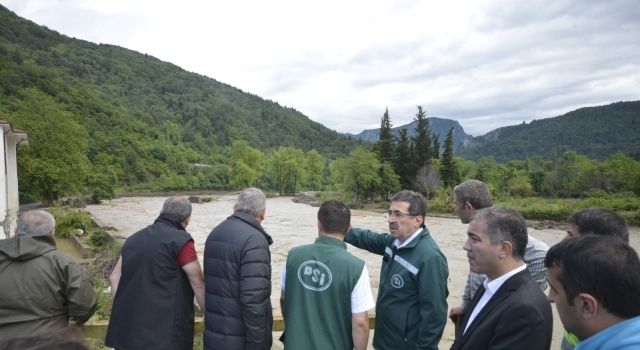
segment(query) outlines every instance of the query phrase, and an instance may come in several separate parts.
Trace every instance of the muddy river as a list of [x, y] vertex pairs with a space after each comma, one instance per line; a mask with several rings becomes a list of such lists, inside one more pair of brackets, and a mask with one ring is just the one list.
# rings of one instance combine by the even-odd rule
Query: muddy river
[[[262, 227], [273, 237], [274, 242], [271, 247], [273, 276], [272, 281], [272, 303], [274, 307], [274, 316], [280, 316], [279, 299], [280, 294], [279, 279], [289, 249], [295, 246], [313, 242], [317, 235], [316, 220], [317, 208], [292, 202], [291, 197], [268, 198], [266, 217]], [[125, 238], [152, 222], [158, 214], [166, 197], [124, 197], [105, 202], [99, 205], [91, 205], [86, 208], [101, 226], [109, 226], [115, 230], [115, 235]], [[448, 259], [449, 273], [449, 307], [459, 304], [468, 272], [468, 265], [466, 255], [462, 248], [466, 235], [466, 225], [462, 224], [457, 218], [427, 217], [427, 226], [436, 241]], [[193, 235], [201, 262], [206, 238], [211, 230], [231, 214], [235, 199], [235, 195], [216, 195], [210, 203], [194, 204], [191, 222], [187, 230]], [[354, 210], [352, 214], [352, 225], [380, 232], [387, 232], [386, 220], [381, 212]], [[371, 275], [371, 284], [375, 296], [377, 292], [381, 257], [349, 246], [349, 251], [366, 261], [367, 267]], [[549, 228], [537, 229], [530, 226], [529, 234], [545, 242], [550, 246], [561, 240], [565, 234], [564, 228]], [[448, 322], [439, 346], [440, 349], [449, 349], [454, 339], [454, 328], [452, 323]], [[562, 327], [554, 306], [554, 334], [552, 348], [558, 349], [562, 338]], [[640, 228], [632, 228], [631, 242], [637, 251], [640, 247]], [[273, 348], [280, 348], [275, 343]]]

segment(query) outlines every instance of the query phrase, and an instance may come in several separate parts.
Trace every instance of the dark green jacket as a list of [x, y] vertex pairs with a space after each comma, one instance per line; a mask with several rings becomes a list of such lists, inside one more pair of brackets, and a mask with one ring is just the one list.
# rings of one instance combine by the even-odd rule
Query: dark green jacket
[[351, 300], [351, 294], [361, 275], [364, 267], [364, 261], [348, 253], [344, 242], [331, 237], [319, 236], [313, 244], [292, 248], [287, 256], [285, 291], [285, 316], [286, 326], [285, 349], [312, 349], [353, 350]]
[[81, 323], [90, 318], [96, 310], [96, 296], [88, 275], [84, 269], [62, 253], [56, 250], [55, 243], [51, 236], [18, 236], [0, 241], [0, 339], [7, 339], [11, 337], [27, 336], [60, 328], [66, 328], [70, 319]]
[[393, 243], [395, 239], [388, 234], [380, 234], [367, 230], [355, 228], [348, 232], [345, 241], [355, 246], [383, 256], [376, 308], [376, 325], [373, 344], [376, 349], [394, 350], [407, 349], [437, 349], [447, 318], [447, 301], [448, 291], [447, 287], [448, 269], [446, 259], [425, 226], [417, 237], [403, 248], [396, 249]]

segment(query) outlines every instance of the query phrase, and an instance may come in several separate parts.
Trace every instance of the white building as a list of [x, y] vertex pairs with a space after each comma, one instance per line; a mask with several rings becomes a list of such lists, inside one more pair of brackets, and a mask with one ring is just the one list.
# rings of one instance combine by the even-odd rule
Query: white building
[[0, 239], [6, 238], [10, 237], [15, 229], [19, 203], [17, 169], [17, 145], [28, 143], [28, 138], [26, 132], [22, 130], [14, 128], [6, 121], [0, 120], [0, 127], [2, 131], [0, 138], [0, 154], [2, 154], [2, 162], [0, 162], [0, 226], [4, 234], [4, 238], [0, 233]]

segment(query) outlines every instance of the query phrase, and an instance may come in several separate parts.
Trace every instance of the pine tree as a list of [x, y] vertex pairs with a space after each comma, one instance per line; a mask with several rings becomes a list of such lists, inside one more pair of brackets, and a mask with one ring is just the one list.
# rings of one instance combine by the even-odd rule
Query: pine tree
[[458, 173], [457, 168], [455, 162], [453, 158], [453, 128], [451, 128], [447, 134], [444, 144], [444, 150], [442, 155], [441, 166], [441, 176], [444, 186], [449, 187], [453, 187], [458, 181]]
[[386, 108], [385, 112], [381, 120], [381, 124], [379, 140], [375, 147], [376, 152], [377, 151], [380, 161], [385, 162], [392, 163], [394, 156], [394, 142], [392, 132], [392, 125], [390, 120], [388, 108]]
[[418, 110], [415, 120], [417, 121], [416, 132], [414, 137], [415, 151], [415, 158], [417, 162], [415, 168], [417, 169], [429, 163], [433, 156], [429, 127], [429, 122], [423, 109], [422, 106], [417, 106]]
[[395, 149], [395, 156], [393, 164], [396, 173], [399, 177], [402, 188], [408, 189], [413, 187], [413, 181], [415, 173], [414, 167], [413, 165], [415, 162], [412, 156], [410, 142], [407, 129], [403, 128], [400, 132], [399, 140]]
[[433, 155], [433, 159], [439, 159], [440, 157], [440, 149], [439, 134], [434, 133], [432, 134], [433, 144], [433, 152], [432, 150]]

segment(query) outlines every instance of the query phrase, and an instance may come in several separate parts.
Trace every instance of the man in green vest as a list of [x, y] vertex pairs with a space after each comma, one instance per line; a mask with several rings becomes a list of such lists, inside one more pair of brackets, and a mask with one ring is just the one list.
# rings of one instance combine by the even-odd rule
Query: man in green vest
[[369, 275], [364, 261], [347, 252], [343, 239], [350, 226], [350, 210], [343, 202], [331, 200], [322, 204], [318, 212], [318, 226], [319, 236], [313, 244], [296, 247], [290, 250], [281, 279], [281, 305], [285, 323], [284, 349], [326, 349], [363, 350], [367, 347], [369, 332], [368, 310], [375, 306], [370, 287]]

